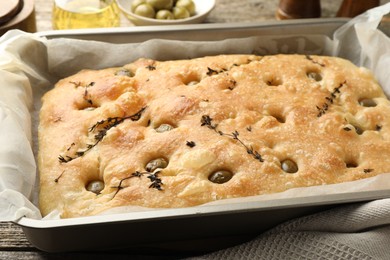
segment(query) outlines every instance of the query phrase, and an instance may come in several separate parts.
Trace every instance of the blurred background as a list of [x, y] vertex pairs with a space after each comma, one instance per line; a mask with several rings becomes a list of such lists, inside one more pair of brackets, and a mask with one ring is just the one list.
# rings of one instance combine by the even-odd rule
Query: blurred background
[[[216, 6], [206, 19], [205, 22], [210, 23], [242, 22], [252, 22], [270, 20], [276, 20], [275, 15], [279, 5], [279, 0], [242, 0], [238, 1], [226, 0], [216, 0]], [[35, 0], [35, 6], [37, 30], [40, 31], [52, 30], [51, 18], [53, 5], [51, 0]], [[339, 8], [343, 2], [343, 0], [321, 0], [321, 17], [324, 18], [335, 17]], [[130, 26], [134, 26], [121, 14], [121, 27]], [[380, 0], [380, 4], [390, 3], [390, 0]], [[353, 0], [354, 2], [359, 2], [359, 0]], [[5, 2], [9, 0], [1, 0]]]

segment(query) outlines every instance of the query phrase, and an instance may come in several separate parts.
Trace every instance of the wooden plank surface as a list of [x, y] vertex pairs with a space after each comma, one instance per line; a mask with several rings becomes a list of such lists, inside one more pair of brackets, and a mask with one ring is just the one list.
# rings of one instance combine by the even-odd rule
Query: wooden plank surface
[[[30, 250], [32, 247], [30, 243], [27, 240], [21, 228], [16, 225], [12, 223], [6, 222], [0, 222], [0, 250]], [[4, 259], [2, 258], [0, 257], [0, 259]]]

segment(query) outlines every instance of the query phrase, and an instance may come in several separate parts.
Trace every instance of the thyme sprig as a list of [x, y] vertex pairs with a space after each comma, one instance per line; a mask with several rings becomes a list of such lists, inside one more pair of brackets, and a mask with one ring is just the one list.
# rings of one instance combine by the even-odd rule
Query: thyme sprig
[[149, 65], [145, 67], [150, 71], [156, 70], [156, 67], [153, 65]]
[[208, 76], [216, 75], [223, 72], [228, 71], [225, 69], [223, 69], [219, 71], [213, 69], [209, 67], [207, 67], [208, 70], [206, 74]]
[[315, 64], [316, 64], [322, 67], [325, 67], [325, 64], [319, 62], [314, 60], [310, 55], [305, 55], [306, 59], [314, 63]]
[[128, 119], [129, 119], [132, 121], [137, 121], [141, 118], [142, 114], [146, 108], [147, 107], [144, 107], [139, 110], [139, 111], [132, 115], [125, 117], [110, 117], [106, 119], [99, 121], [92, 126], [89, 130], [91, 132], [98, 128], [99, 126], [103, 126], [104, 124], [103, 130], [109, 130], [109, 129], [118, 125], [124, 121]]
[[88, 104], [93, 105], [93, 100], [92, 102], [91, 96], [88, 91], [88, 88], [94, 86], [95, 84], [95, 82], [91, 82], [88, 84], [84, 86], [83, 86], [81, 82], [75, 82], [71, 81], [70, 83], [74, 85], [75, 85], [76, 89], [78, 87], [84, 87], [84, 91], [83, 98]]
[[331, 92], [329, 96], [325, 97], [325, 101], [323, 105], [321, 107], [317, 106], [316, 107], [318, 111], [317, 117], [320, 117], [326, 113], [331, 105], [335, 102], [334, 101], [337, 97], [337, 95], [341, 93], [340, 90], [346, 83], [346, 81], [345, 81], [342, 83]]
[[123, 186], [123, 182], [129, 179], [136, 177], [140, 178], [144, 175], [147, 175], [147, 177], [151, 182], [149, 188], [153, 188], [161, 191], [163, 190], [162, 187], [163, 184], [161, 179], [158, 175], [162, 172], [160, 171], [150, 172], [146, 171], [144, 172], [136, 171], [132, 173], [127, 177], [121, 179], [118, 185], [118, 186], [111, 187], [117, 189], [113, 197], [115, 197], [119, 191], [125, 188], [127, 188]]
[[222, 132], [222, 131], [217, 129], [218, 125], [219, 124], [212, 123], [213, 119], [209, 116], [207, 115], [203, 115], [201, 119], [201, 126], [205, 126], [222, 136], [226, 136], [231, 138], [239, 143], [246, 149], [247, 153], [260, 162], [264, 162], [263, 158], [262, 157], [259, 153], [259, 152], [255, 150], [252, 146], [248, 147], [239, 137], [239, 132], [236, 130], [230, 134]]
[[[142, 107], [139, 111], [132, 115], [124, 117], [110, 117], [106, 119], [99, 121], [89, 128], [89, 132], [98, 131], [94, 136], [94, 143], [90, 144], [86, 144], [86, 148], [83, 150], [76, 151], [73, 156], [65, 155], [66, 156], [59, 155], [58, 158], [61, 163], [66, 163], [71, 161], [77, 158], [82, 156], [93, 148], [101, 142], [111, 128], [115, 127], [120, 124], [126, 120], [130, 119], [132, 121], [137, 121], [141, 118], [142, 114], [147, 107]], [[69, 149], [66, 150], [69, 151]]]
[[228, 88], [229, 90], [233, 90], [236, 86], [237, 85], [237, 81], [232, 79], [229, 80], [229, 84]]
[[217, 124], [213, 124], [212, 121], [213, 120], [210, 116], [206, 115], [203, 115], [201, 119], [201, 126], [206, 126], [211, 129], [216, 131], [217, 126], [218, 126]]

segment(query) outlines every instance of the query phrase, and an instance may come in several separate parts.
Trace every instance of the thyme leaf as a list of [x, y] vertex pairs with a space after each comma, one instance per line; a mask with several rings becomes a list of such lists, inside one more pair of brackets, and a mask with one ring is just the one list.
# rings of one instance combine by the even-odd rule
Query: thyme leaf
[[94, 86], [95, 82], [90, 82], [89, 84], [85, 86], [84, 95], [83, 97], [85, 101], [91, 105], [93, 105], [93, 102], [90, 95], [88, 91], [88, 88]]
[[61, 155], [59, 155], [58, 158], [61, 164], [62, 163], [66, 163], [72, 161], [74, 159], [76, 158], [74, 158], [69, 156], [65, 156], [65, 157]]
[[66, 170], [62, 171], [60, 175], [53, 181], [56, 183], [58, 183], [59, 179], [61, 178], [65, 171]]
[[206, 126], [211, 129], [216, 130], [217, 126], [217, 125], [212, 123], [212, 119], [213, 120], [210, 116], [207, 115], [203, 115], [201, 119], [201, 126]]
[[319, 62], [314, 60], [310, 55], [306, 55], [306, 57], [305, 55], [306, 59], [314, 63], [315, 64], [316, 64], [322, 67], [325, 67], [325, 64]]
[[67, 149], [68, 152], [75, 144], [76, 143], [72, 143]]
[[209, 67], [207, 67], [208, 71], [206, 74], [209, 76], [216, 75], [219, 73], [217, 70], [212, 69]]
[[88, 84], [84, 86], [83, 86], [81, 82], [75, 82], [71, 81], [70, 83], [74, 85], [76, 87], [74, 88], [80, 87], [84, 87], [84, 91], [83, 98], [88, 104], [93, 105], [93, 102], [90, 95], [88, 91], [88, 88], [94, 86], [95, 84], [95, 82], [91, 82]]
[[194, 141], [186, 141], [186, 145], [190, 147], [191, 148], [195, 147], [196, 145]]
[[229, 82], [230, 85], [228, 87], [229, 90], [233, 90], [236, 86], [237, 85], [237, 81], [233, 79], [230, 79]]
[[145, 67], [147, 68], [147, 69], [151, 71], [156, 70], [156, 67], [152, 65], [149, 65]]
[[162, 181], [158, 176], [158, 175], [160, 172], [161, 171], [157, 171], [153, 173], [148, 173], [148, 174], [147, 178], [150, 179], [151, 183], [152, 184], [148, 187], [150, 188], [154, 188], [158, 190], [162, 190], [161, 184], [162, 186]]

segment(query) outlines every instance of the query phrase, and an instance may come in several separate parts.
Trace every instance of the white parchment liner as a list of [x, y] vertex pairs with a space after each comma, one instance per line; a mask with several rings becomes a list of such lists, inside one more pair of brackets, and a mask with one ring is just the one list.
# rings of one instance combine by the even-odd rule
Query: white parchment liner
[[[377, 29], [383, 15], [390, 13], [390, 3], [371, 10], [353, 19], [335, 32], [333, 39], [321, 35], [257, 36], [240, 39], [231, 39], [215, 42], [189, 42], [166, 40], [152, 40], [141, 43], [125, 44], [116, 44], [68, 39], [44, 39], [33, 34], [29, 34], [18, 31], [10, 31], [0, 39], [0, 221], [14, 221], [24, 216], [36, 219], [42, 219], [37, 204], [37, 187], [38, 177], [35, 159], [37, 148], [36, 136], [40, 98], [44, 92], [50, 89], [56, 81], [86, 68], [95, 69], [124, 65], [142, 57], [164, 60], [190, 58], [208, 55], [227, 54], [246, 54], [253, 53], [261, 55], [283, 53], [315, 54], [337, 56], [348, 59], [357, 65], [366, 67], [373, 71], [375, 76], [388, 96], [390, 96], [390, 39]], [[281, 193], [242, 198], [237, 201], [252, 201], [309, 196], [325, 194], [333, 194], [360, 191], [390, 189], [390, 173], [375, 177], [348, 183], [293, 189]], [[232, 199], [210, 203], [230, 203]], [[130, 208], [125, 208], [109, 212], [123, 212]], [[130, 210], [137, 210], [131, 206]]]

